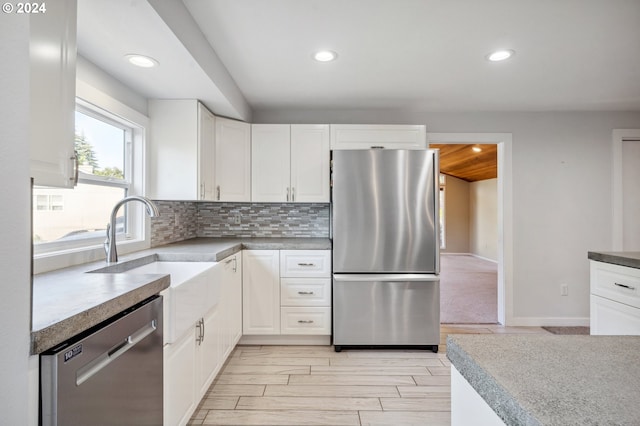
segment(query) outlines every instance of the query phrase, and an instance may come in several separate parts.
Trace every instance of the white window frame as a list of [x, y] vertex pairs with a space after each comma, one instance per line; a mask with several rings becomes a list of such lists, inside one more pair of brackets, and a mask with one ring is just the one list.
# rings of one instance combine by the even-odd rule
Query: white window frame
[[[117, 123], [131, 129], [131, 143], [127, 144], [129, 164], [125, 164], [127, 181], [113, 180], [109, 178], [81, 173], [78, 181], [86, 184], [99, 183], [103, 185], [122, 187], [127, 186], [125, 195], [145, 195], [145, 155], [146, 151], [145, 142], [146, 129], [149, 125], [148, 117], [122, 103], [108, 95], [89, 85], [78, 80], [76, 103], [80, 112], [102, 119], [106, 117], [113, 124]], [[54, 250], [38, 253], [34, 250], [34, 274], [76, 265], [106, 259], [103, 245], [104, 239], [95, 239], [81, 247], [75, 247], [69, 246]], [[150, 222], [144, 212], [144, 206], [140, 203], [129, 203], [123, 208], [127, 208], [127, 234], [118, 236], [117, 245], [118, 253], [121, 255], [149, 248], [150, 244]], [[110, 219], [105, 216], [105, 224]]]

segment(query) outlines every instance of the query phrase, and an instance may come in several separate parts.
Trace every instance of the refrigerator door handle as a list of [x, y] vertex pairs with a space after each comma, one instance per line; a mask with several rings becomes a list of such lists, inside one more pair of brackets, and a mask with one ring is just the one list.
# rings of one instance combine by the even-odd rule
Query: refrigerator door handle
[[432, 274], [334, 274], [333, 277], [336, 282], [367, 282], [376, 281], [380, 282], [399, 281], [439, 281], [439, 276]]

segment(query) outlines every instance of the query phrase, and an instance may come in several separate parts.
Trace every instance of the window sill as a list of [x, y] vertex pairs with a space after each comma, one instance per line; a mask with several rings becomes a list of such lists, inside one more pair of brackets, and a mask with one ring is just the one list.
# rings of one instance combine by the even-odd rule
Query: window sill
[[[82, 264], [105, 260], [106, 256], [102, 244], [94, 246], [86, 247], [36, 255], [33, 259], [33, 274], [36, 275], [42, 273], [65, 268]], [[130, 240], [117, 242], [117, 248], [119, 255], [122, 255], [143, 250], [150, 248], [150, 240]]]

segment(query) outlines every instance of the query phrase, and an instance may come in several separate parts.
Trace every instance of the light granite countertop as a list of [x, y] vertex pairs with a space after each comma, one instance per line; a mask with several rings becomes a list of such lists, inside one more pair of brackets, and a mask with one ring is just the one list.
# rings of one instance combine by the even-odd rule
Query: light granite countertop
[[125, 265], [133, 263], [141, 265], [155, 260], [176, 261], [196, 261], [217, 262], [243, 249], [272, 250], [331, 249], [331, 240], [324, 238], [245, 238], [239, 239], [197, 238], [121, 256], [117, 264], [107, 266], [104, 261], [94, 262], [36, 275], [33, 278], [33, 307], [31, 341], [31, 354], [39, 354], [100, 323], [118, 313], [150, 297], [159, 293], [170, 285], [169, 276], [156, 274], [142, 275], [116, 273], [129, 268]]
[[640, 269], [640, 252], [601, 252], [592, 251], [588, 252], [588, 259], [607, 263], [614, 264], [633, 268]]
[[587, 425], [640, 425], [640, 364], [638, 356], [640, 352], [640, 336], [586, 336], [550, 335], [449, 335], [447, 341], [447, 355], [453, 365], [504, 422], [508, 425], [582, 426]]

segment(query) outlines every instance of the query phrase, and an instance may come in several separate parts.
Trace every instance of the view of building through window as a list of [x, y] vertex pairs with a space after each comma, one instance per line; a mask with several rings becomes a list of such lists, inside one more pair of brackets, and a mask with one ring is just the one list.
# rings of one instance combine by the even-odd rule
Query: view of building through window
[[[129, 181], [127, 174], [127, 162], [132, 130], [116, 122], [89, 111], [76, 111], [75, 121], [76, 125], [75, 149], [78, 156], [79, 166], [79, 183], [74, 189], [65, 189], [42, 187], [33, 187], [33, 239], [36, 249], [45, 243], [65, 243], [69, 242], [68, 246], [86, 245], [90, 239], [95, 239], [94, 244], [105, 238], [106, 226], [113, 206], [128, 193]], [[125, 209], [121, 209], [117, 222], [117, 232], [122, 233], [126, 229]]]

